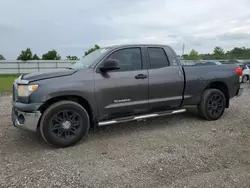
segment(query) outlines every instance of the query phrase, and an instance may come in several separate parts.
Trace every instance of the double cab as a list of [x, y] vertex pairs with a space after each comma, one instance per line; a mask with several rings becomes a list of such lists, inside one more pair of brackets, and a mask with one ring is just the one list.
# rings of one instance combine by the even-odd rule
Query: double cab
[[66, 147], [74, 145], [87, 136], [90, 127], [102, 126], [112, 124], [186, 112], [186, 106], [193, 106], [197, 107], [199, 115], [206, 120], [210, 121], [219, 119], [230, 105], [230, 98], [241, 95], [242, 89], [240, 86], [239, 77], [242, 73], [237, 65], [231, 64], [196, 66], [186, 66], [182, 65], [175, 52], [171, 47], [166, 45], [142, 44], [129, 44], [104, 47], [91, 53], [75, 63], [69, 68], [38, 72], [22, 75], [14, 81], [13, 88], [13, 100], [12, 119], [14, 126], [28, 130], [40, 132], [44, 140], [48, 143], [56, 147]]

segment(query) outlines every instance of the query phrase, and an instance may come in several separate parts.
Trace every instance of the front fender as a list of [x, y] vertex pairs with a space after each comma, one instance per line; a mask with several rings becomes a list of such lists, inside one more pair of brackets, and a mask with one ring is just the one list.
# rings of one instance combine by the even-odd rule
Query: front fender
[[74, 78], [70, 77], [62, 77], [60, 78], [55, 78], [47, 80], [43, 80], [36, 83], [39, 85], [39, 86], [37, 90], [33, 93], [31, 94], [30, 99], [30, 103], [45, 103], [49, 100], [56, 97], [71, 96], [75, 96], [80, 97], [86, 100], [91, 106], [95, 106], [94, 101], [94, 83], [93, 79], [83, 80], [79, 80], [79, 77]]
[[53, 98], [67, 96], [75, 96], [83, 98], [88, 101], [92, 101], [92, 97], [90, 97], [91, 95], [90, 93], [86, 91], [87, 92], [75, 90], [64, 90], [62, 91], [56, 91], [49, 93], [43, 97], [43, 102], [45, 102]]

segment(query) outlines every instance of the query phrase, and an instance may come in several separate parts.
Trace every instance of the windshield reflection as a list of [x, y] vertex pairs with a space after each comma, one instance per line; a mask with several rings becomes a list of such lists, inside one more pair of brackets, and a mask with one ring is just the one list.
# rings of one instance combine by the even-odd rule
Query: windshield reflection
[[86, 56], [85, 56], [81, 59], [75, 62], [70, 68], [73, 69], [83, 69], [90, 68], [90, 67], [100, 56], [104, 54], [107, 50], [106, 48], [102, 48], [102, 49], [95, 50], [95, 51], [91, 53]]

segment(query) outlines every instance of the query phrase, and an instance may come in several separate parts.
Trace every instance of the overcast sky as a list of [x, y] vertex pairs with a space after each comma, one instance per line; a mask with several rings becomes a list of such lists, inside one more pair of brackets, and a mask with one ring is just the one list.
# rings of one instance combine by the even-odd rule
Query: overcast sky
[[215, 45], [228, 49], [238, 46], [243, 46], [250, 47], [250, 0], [87, 0], [0, 0], [0, 53], [9, 59], [16, 59], [17, 54], [23, 49], [30, 47], [33, 52], [40, 55], [52, 49], [56, 49], [63, 58], [67, 55], [73, 55], [82, 56], [84, 52], [95, 44], [102, 46], [114, 44], [129, 43], [159, 43], [168, 44], [174, 48], [179, 55], [181, 52], [183, 41], [186, 47], [184, 52], [188, 53], [193, 48], [201, 52], [211, 52]]

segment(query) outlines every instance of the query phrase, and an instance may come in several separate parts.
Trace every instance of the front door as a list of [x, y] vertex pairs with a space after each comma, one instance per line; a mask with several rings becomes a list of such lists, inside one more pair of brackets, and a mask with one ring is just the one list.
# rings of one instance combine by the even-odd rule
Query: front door
[[148, 110], [148, 74], [147, 70], [144, 65], [145, 61], [142, 57], [142, 49], [138, 47], [131, 48], [120, 49], [112, 53], [107, 59], [115, 59], [119, 61], [120, 69], [107, 72], [108, 73], [95, 72], [95, 97], [98, 108], [99, 121], [104, 120], [132, 115], [147, 112]]

